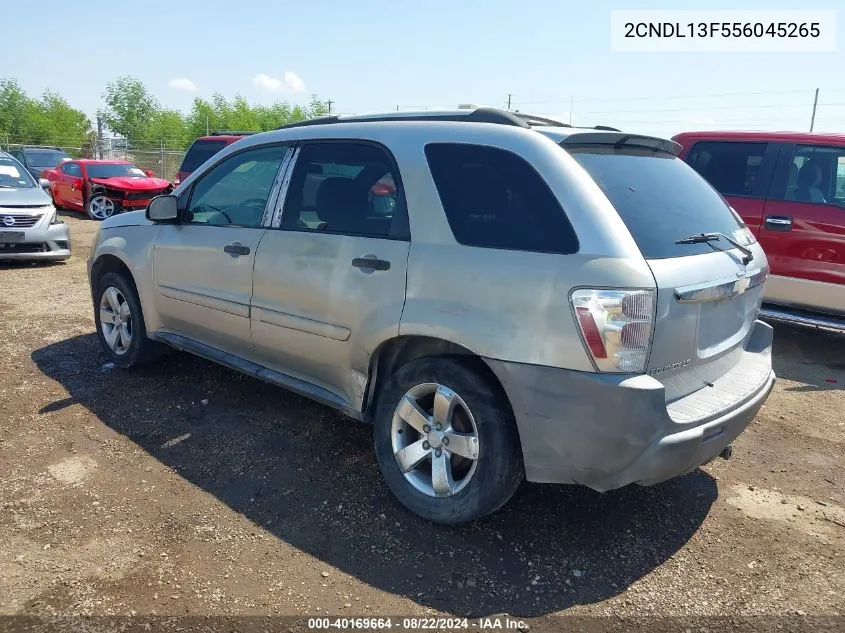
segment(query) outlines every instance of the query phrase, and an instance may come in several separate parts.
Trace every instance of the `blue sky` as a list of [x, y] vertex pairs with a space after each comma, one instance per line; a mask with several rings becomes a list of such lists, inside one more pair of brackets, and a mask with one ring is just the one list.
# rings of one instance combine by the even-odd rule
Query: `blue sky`
[[53, 88], [92, 116], [100, 105], [104, 84], [124, 73], [139, 77], [165, 106], [188, 110], [195, 96], [209, 97], [215, 90], [229, 97], [239, 93], [254, 102], [307, 102], [312, 94], [333, 101], [335, 111], [353, 112], [457, 106], [461, 102], [503, 107], [510, 92], [514, 108], [568, 118], [571, 107], [576, 123], [613, 125], [633, 131], [670, 135], [682, 130], [703, 128], [808, 129], [814, 88], [820, 89], [816, 131], [845, 131], [845, 5], [829, 0], [802, 7], [797, 2], [714, 1], [683, 7], [709, 9], [837, 9], [839, 44], [835, 53], [621, 53], [610, 51], [610, 10], [682, 8], [677, 2], [569, 2], [541, 0], [431, 0], [421, 1], [321, 0], [315, 3], [262, 0], [187, 0], [127, 2], [111, 0], [86, 0], [74, 3], [47, 1], [32, 9], [14, 2], [21, 15], [18, 28], [4, 30], [4, 50], [21, 52], [0, 62], [0, 77], [15, 77], [31, 95]]

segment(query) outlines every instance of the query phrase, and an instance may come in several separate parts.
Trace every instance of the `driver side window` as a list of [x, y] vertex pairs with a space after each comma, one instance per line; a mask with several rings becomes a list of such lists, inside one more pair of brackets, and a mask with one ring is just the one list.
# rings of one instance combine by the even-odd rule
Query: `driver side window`
[[274, 180], [288, 148], [284, 145], [274, 145], [247, 150], [229, 157], [208, 171], [194, 186], [187, 209], [187, 221], [192, 224], [223, 226], [259, 227]]

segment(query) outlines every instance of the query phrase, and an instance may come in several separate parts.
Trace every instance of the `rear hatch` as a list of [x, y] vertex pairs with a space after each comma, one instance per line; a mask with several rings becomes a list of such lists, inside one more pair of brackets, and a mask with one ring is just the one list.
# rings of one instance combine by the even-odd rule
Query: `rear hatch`
[[[739, 217], [713, 188], [691, 168], [675, 155], [680, 146], [669, 141], [629, 135], [592, 133], [572, 136], [560, 143], [591, 176], [612, 203], [634, 238], [653, 273], [657, 289], [654, 331], [646, 371], [665, 385], [667, 402], [677, 400], [710, 384], [738, 364], [753, 327], [762, 297], [762, 284], [768, 271], [765, 255]], [[703, 233], [711, 235], [708, 241], [684, 243], [678, 241]]]
[[201, 139], [196, 140], [189, 148], [184, 157], [176, 178], [178, 182], [184, 181], [189, 175], [210, 158], [228, 145], [232, 141], [225, 139]]

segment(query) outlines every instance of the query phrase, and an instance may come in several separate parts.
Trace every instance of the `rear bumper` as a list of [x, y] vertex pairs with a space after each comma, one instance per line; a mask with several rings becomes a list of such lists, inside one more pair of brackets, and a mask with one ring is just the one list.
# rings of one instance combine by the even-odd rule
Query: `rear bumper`
[[772, 328], [758, 320], [740, 360], [725, 376], [667, 407], [663, 385], [652, 376], [597, 374], [489, 360], [489, 365], [500, 379], [512, 405], [520, 434], [527, 479], [534, 482], [583, 484], [601, 492], [634, 483], [652, 485], [691, 471], [714, 458], [749, 425], [770, 393], [775, 381], [771, 365]]
[[11, 244], [0, 244], [0, 261], [58, 261], [65, 260], [71, 257], [71, 248], [69, 228], [65, 223], [25, 229], [25, 236], [24, 241]]

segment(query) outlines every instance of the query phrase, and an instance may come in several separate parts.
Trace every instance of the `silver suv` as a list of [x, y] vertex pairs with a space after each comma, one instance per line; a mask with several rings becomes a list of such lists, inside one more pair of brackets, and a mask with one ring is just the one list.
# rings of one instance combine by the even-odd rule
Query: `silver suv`
[[160, 342], [300, 393], [374, 425], [375, 455], [388, 486], [410, 511], [438, 523], [457, 523], [481, 517], [504, 505], [523, 481], [583, 484], [601, 492], [634, 483], [650, 485], [687, 472], [729, 451], [731, 443], [751, 421], [772, 389], [771, 328], [756, 319], [768, 267], [765, 255], [739, 217], [710, 185], [678, 157], [676, 142], [606, 129], [579, 129], [494, 109], [326, 118], [244, 138], [211, 157], [170, 195], [155, 198], [146, 211], [119, 215], [103, 223], [88, 265], [98, 334], [108, 357], [125, 369], [153, 359]]

